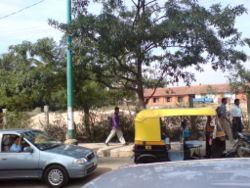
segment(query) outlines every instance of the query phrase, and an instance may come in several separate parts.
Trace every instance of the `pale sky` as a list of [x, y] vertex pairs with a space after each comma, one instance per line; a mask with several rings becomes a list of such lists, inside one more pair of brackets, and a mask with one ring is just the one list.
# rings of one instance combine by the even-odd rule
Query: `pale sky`
[[[10, 45], [14, 45], [19, 44], [23, 41], [27, 40], [28, 41], [34, 42], [38, 39], [45, 37], [53, 37], [56, 42], [60, 40], [63, 34], [59, 31], [55, 29], [48, 25], [48, 19], [50, 18], [56, 20], [60, 22], [66, 22], [66, 4], [67, 0], [45, 0], [39, 4], [32, 7], [16, 14], [8, 17], [3, 19], [3, 17], [26, 7], [34, 4], [42, 0], [0, 0], [0, 55], [7, 52]], [[208, 6], [214, 3], [220, 3], [223, 5], [229, 4], [233, 6], [240, 4], [244, 4], [249, 11], [249, 13], [237, 18], [236, 22], [236, 26], [242, 34], [243, 37], [250, 37], [250, 0], [200, 0], [201, 4], [205, 6]], [[224, 77], [228, 74], [220, 71], [214, 72], [209, 65], [203, 68], [207, 71], [200, 73], [195, 73], [197, 81], [191, 85], [198, 84], [205, 84], [226, 83], [228, 78]], [[245, 48], [243, 49], [250, 56], [250, 48]], [[246, 62], [245, 67], [250, 70], [250, 62]], [[92, 11], [95, 11], [92, 6]], [[189, 70], [193, 71], [192, 69]]]

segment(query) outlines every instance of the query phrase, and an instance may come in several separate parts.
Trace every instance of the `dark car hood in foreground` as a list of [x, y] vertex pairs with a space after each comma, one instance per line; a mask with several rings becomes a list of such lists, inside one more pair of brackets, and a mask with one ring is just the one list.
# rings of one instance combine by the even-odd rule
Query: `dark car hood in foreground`
[[58, 154], [61, 154], [77, 158], [87, 157], [85, 156], [91, 153], [91, 150], [83, 147], [72, 145], [63, 144], [63, 145], [58, 146], [54, 148], [46, 150], [46, 152], [50, 152]]
[[157, 188], [243, 188], [250, 187], [250, 159], [238, 158], [232, 159], [217, 159], [176, 162], [171, 162], [132, 166], [119, 169], [115, 171], [105, 174], [102, 176], [84, 186], [84, 188]]

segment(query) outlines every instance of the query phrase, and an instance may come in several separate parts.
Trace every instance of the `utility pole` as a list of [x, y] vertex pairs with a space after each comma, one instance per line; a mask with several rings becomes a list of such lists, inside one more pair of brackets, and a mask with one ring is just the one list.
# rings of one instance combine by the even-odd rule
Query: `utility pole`
[[[75, 137], [74, 123], [73, 114], [73, 71], [72, 58], [72, 54], [70, 48], [70, 47], [72, 40], [71, 36], [67, 36], [67, 114], [68, 132], [68, 138], [72, 138], [71, 139]], [[71, 21], [71, 0], [67, 0], [67, 23], [68, 25]]]

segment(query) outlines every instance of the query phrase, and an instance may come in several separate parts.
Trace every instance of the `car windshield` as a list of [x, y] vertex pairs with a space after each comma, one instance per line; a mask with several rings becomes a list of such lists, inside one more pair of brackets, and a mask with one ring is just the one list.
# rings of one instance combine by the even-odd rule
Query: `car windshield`
[[39, 149], [41, 150], [45, 150], [53, 148], [58, 146], [62, 144], [60, 141], [57, 141], [52, 138], [45, 133], [41, 131], [35, 130], [34, 130], [27, 132], [23, 133], [24, 137], [30, 141], [32, 143]]

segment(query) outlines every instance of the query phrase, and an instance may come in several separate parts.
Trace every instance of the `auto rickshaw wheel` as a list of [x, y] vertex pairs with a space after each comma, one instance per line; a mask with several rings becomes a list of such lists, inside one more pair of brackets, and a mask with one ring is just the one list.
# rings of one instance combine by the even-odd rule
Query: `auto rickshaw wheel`
[[155, 155], [151, 154], [142, 154], [140, 155], [135, 159], [135, 163], [151, 163], [159, 161], [158, 160], [158, 159]]

